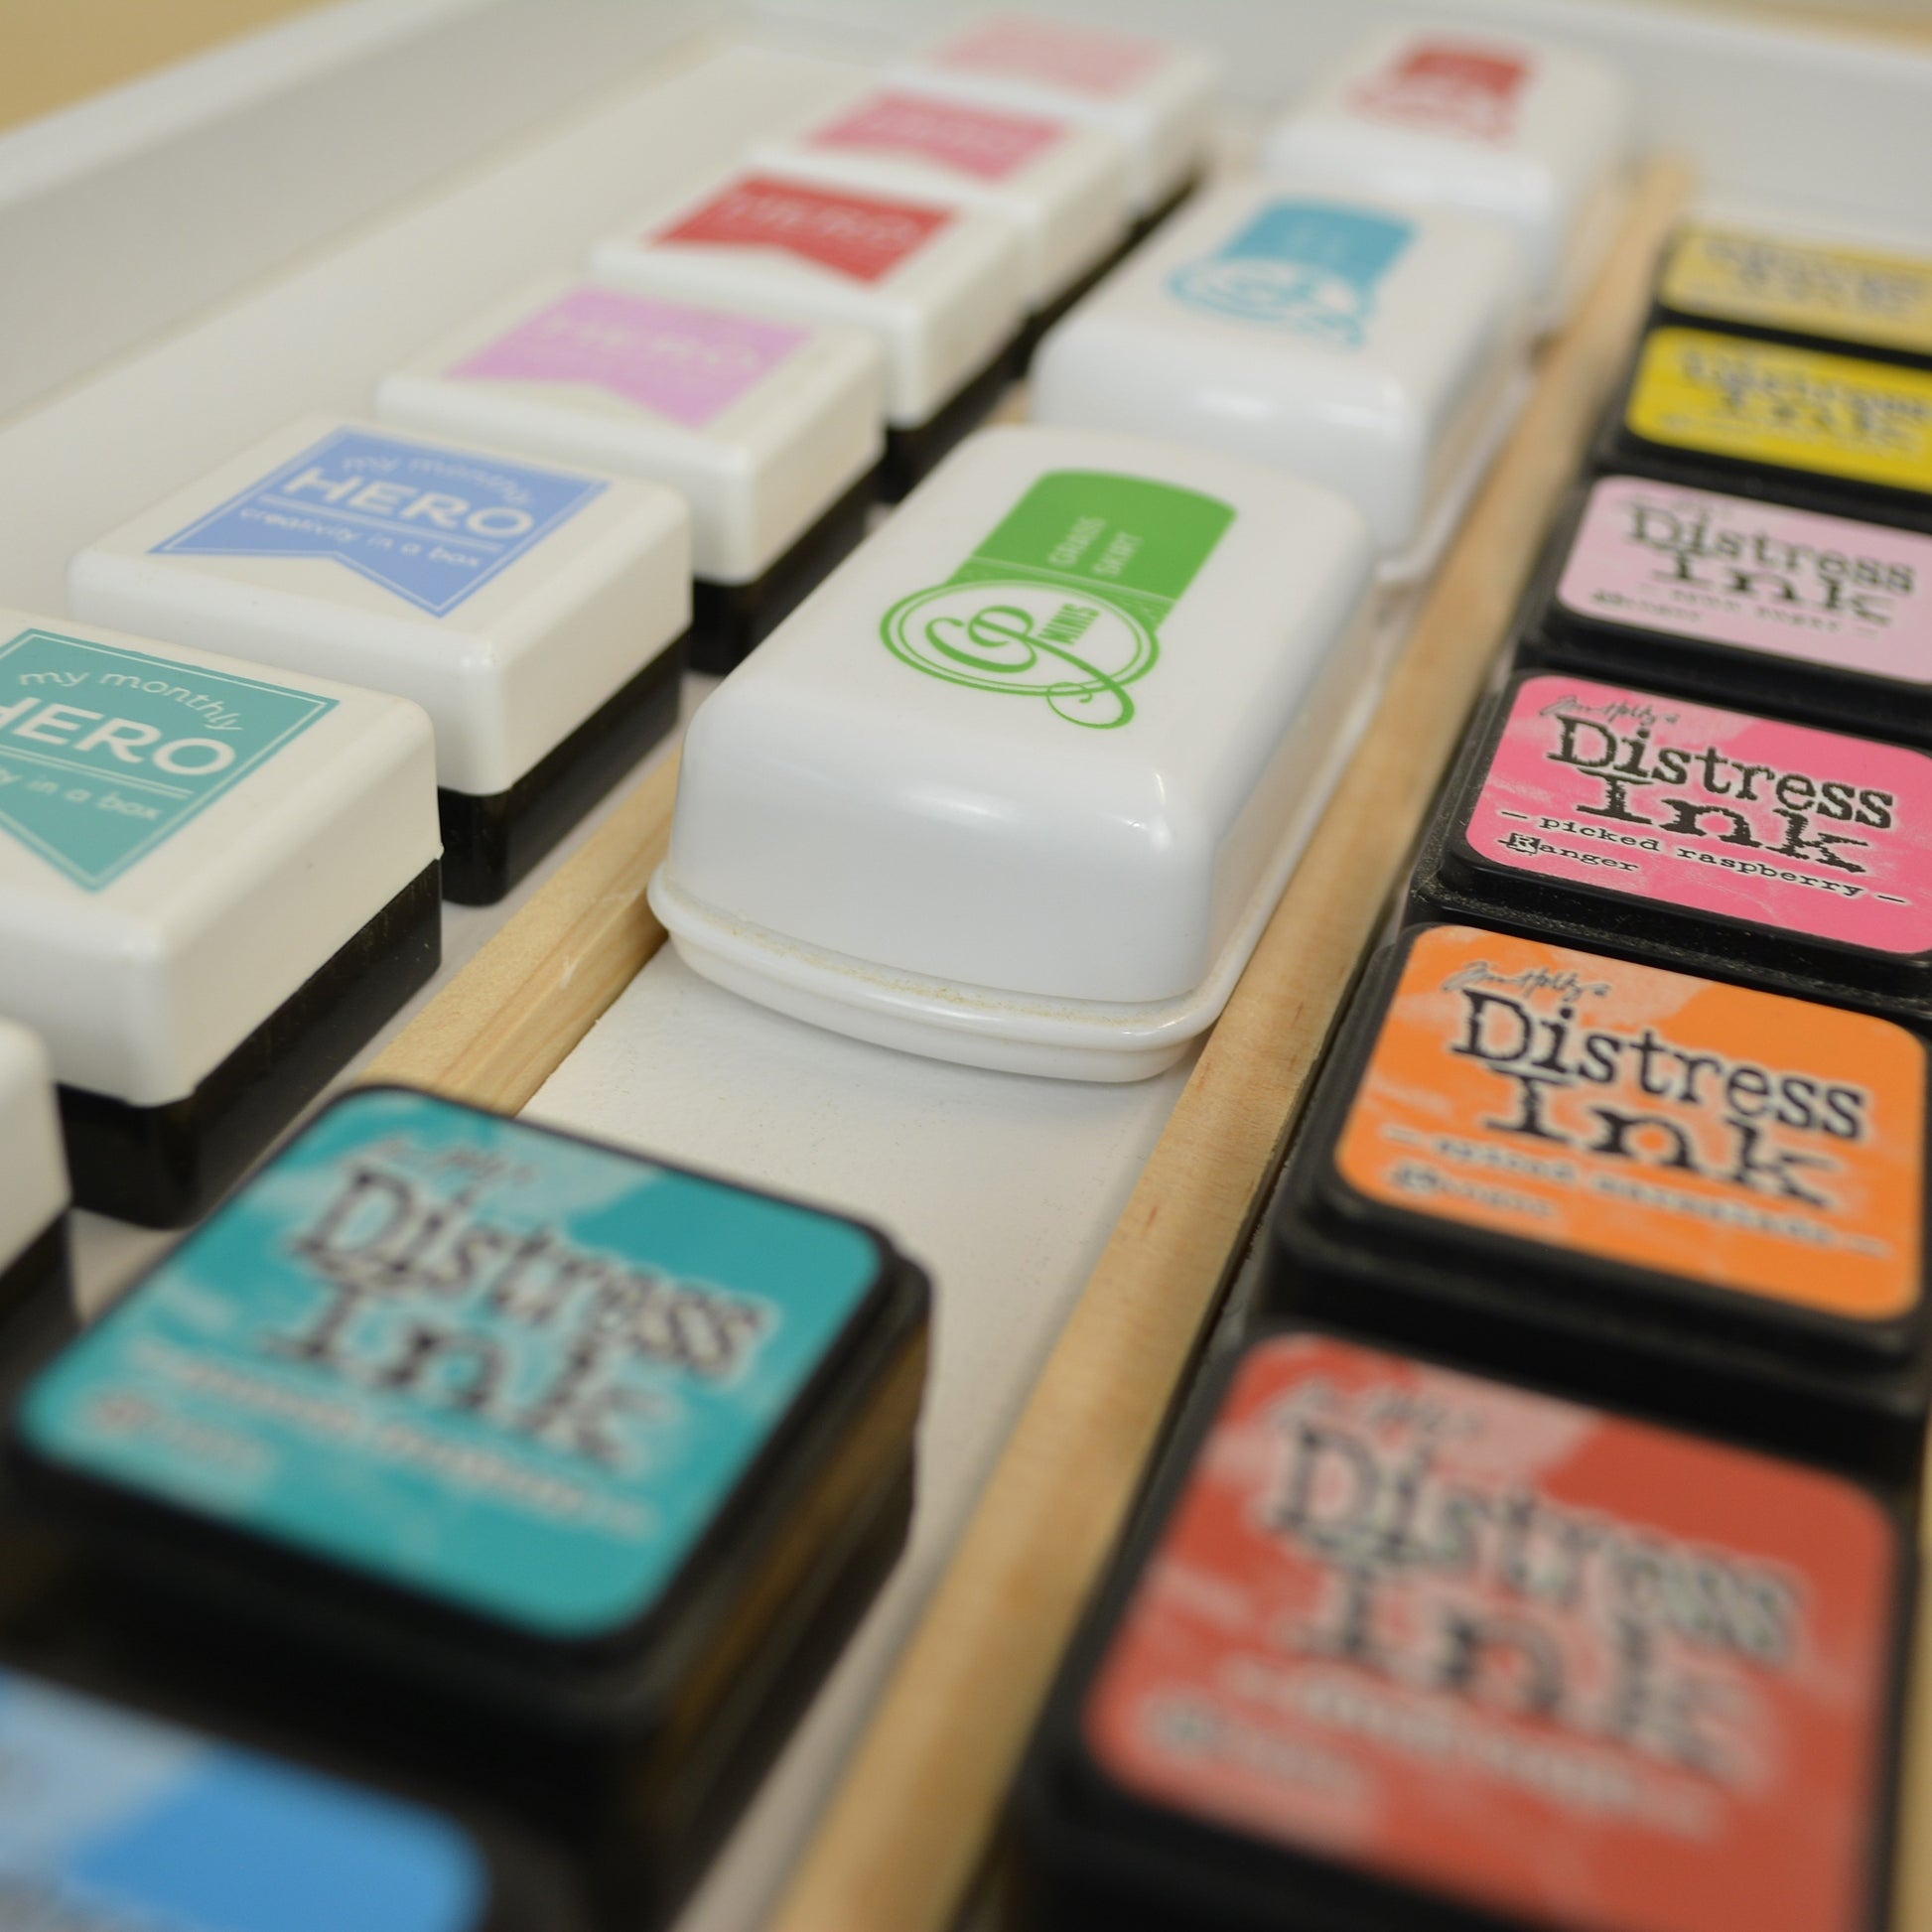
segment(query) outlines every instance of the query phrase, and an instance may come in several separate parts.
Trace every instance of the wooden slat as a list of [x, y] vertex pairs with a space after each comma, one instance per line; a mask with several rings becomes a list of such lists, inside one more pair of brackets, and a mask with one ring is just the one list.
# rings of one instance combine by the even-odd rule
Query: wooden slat
[[666, 935], [644, 901], [645, 886], [667, 851], [678, 764], [675, 755], [639, 781], [589, 841], [364, 1072], [365, 1080], [410, 1083], [500, 1111], [515, 1112], [525, 1104], [661, 945]]
[[1644, 307], [1654, 253], [1689, 189], [1686, 170], [1664, 163], [1645, 173], [1615, 254], [1578, 320], [1547, 355], [1533, 397], [1426, 604], [1378, 713], [1081, 1297], [773, 1924], [775, 1932], [943, 1932], [980, 1863], [1028, 1734], [1073, 1625], [1120, 1526], [1164, 1417], [1279, 1159], [1307, 1081], [1504, 629], [1552, 508], [1573, 477], [1592, 422], [1627, 354]]

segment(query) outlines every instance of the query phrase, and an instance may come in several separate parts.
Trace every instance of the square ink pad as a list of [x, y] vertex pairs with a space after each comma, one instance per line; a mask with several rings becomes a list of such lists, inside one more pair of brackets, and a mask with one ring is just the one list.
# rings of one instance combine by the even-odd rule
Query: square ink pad
[[1266, 1300], [1453, 1352], [1496, 1368], [1896, 1480], [1913, 1478], [1927, 1417], [1927, 1050], [1919, 1036], [1888, 1021], [1469, 926], [1415, 929], [1376, 961], [1350, 1014], [1290, 1166], [1270, 1239]]
[[1434, 1932], [1874, 1932], [1883, 1925], [1911, 1564], [1901, 1523], [1872, 1494], [1845, 1478], [1324, 1332], [1267, 1329], [1208, 1374], [1054, 1692], [1022, 1775], [1017, 1810], [1019, 1863], [1028, 1932], [1385, 1932], [1424, 1927]]
[[1797, 720], [1932, 747], [1932, 534], [1803, 510], [1681, 483], [1610, 474], [1589, 482], [1559, 524], [1523, 607], [1515, 647], [1518, 666], [1561, 669], [1612, 680], [1627, 676], [1661, 692], [1787, 713]]
[[1411, 888], [1411, 915], [1491, 925], [1814, 999], [1865, 1006], [1919, 1020], [1932, 1002], [1932, 759], [1924, 752], [1565, 673], [1535, 671], [1511, 680], [1473, 731], [1425, 836]]
[[924, 1278], [870, 1229], [831, 1214], [410, 1090], [375, 1088], [341, 1098], [28, 1386], [14, 1417], [12, 1459], [20, 1502], [85, 1560], [130, 1583], [103, 1614], [124, 1621], [187, 1612], [200, 1654], [262, 1651], [250, 1695], [490, 1792], [582, 1844], [639, 1912], [664, 1909], [689, 1879], [903, 1537], [927, 1333]]

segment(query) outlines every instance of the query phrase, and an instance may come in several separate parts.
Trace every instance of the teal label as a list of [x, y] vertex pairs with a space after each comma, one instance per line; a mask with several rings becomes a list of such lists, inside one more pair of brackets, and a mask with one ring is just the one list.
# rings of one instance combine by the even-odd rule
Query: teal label
[[35, 628], [0, 646], [0, 826], [75, 883], [94, 893], [106, 887], [336, 706], [334, 700], [114, 645]]
[[1267, 205], [1214, 255], [1178, 268], [1168, 278], [1171, 293], [1190, 306], [1350, 348], [1363, 346], [1381, 281], [1414, 239], [1414, 223], [1372, 209], [1313, 202], [1284, 201]]
[[563, 1639], [624, 1627], [655, 1602], [869, 1294], [882, 1266], [876, 1242], [851, 1223], [421, 1095], [373, 1090], [337, 1104], [34, 1383], [16, 1425], [41, 1456], [527, 1630]]
[[0, 1681], [0, 1925], [12, 1932], [475, 1932], [487, 1908], [487, 1881], [481, 1857], [465, 1834], [439, 1816], [6, 1672]]
[[1041, 476], [947, 583], [901, 599], [884, 618], [881, 633], [889, 649], [915, 670], [970, 689], [1040, 701], [1065, 722], [1090, 729], [1119, 729], [1137, 715], [1129, 686], [1147, 675], [1159, 659], [1158, 629], [1234, 520], [1231, 506], [1175, 485], [1122, 475], [1067, 471]]

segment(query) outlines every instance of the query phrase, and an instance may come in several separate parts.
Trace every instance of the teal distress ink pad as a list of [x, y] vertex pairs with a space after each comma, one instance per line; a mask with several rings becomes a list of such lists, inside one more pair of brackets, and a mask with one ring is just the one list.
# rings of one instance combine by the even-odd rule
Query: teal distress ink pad
[[595, 1843], [624, 1838], [626, 1882], [668, 1905], [832, 1648], [902, 1543], [927, 1330], [926, 1281], [876, 1232], [840, 1216], [410, 1090], [374, 1087], [343, 1097], [27, 1385], [12, 1421], [11, 1467], [19, 1503], [124, 1587], [94, 1592], [109, 1620], [174, 1621], [221, 1671], [313, 1723], [480, 1785]]

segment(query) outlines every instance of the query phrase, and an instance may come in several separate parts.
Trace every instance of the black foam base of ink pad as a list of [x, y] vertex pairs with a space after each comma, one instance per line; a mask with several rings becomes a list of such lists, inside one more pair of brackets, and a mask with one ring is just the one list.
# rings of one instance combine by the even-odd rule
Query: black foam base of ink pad
[[667, 646], [506, 790], [485, 796], [438, 787], [438, 814], [443, 844], [442, 893], [451, 902], [475, 905], [495, 903], [511, 891], [642, 757], [674, 728], [678, 715], [680, 679], [687, 659], [688, 633]]
[[317, 1093], [437, 970], [442, 952], [439, 867], [432, 863], [384, 906], [182, 1100], [144, 1107], [65, 1084], [59, 1088], [60, 1111], [76, 1206], [150, 1227], [181, 1227], [201, 1216]]
[[888, 426], [885, 456], [879, 472], [878, 492], [881, 500], [891, 504], [901, 500], [967, 434], [980, 425], [998, 404], [1015, 375], [1021, 339], [1017, 337], [924, 423], [911, 427]]
[[864, 540], [871, 509], [881, 493], [877, 467], [852, 485], [778, 558], [756, 578], [736, 585], [699, 578], [694, 582], [689, 667], [702, 674], [723, 675], [742, 662], [832, 569]]

